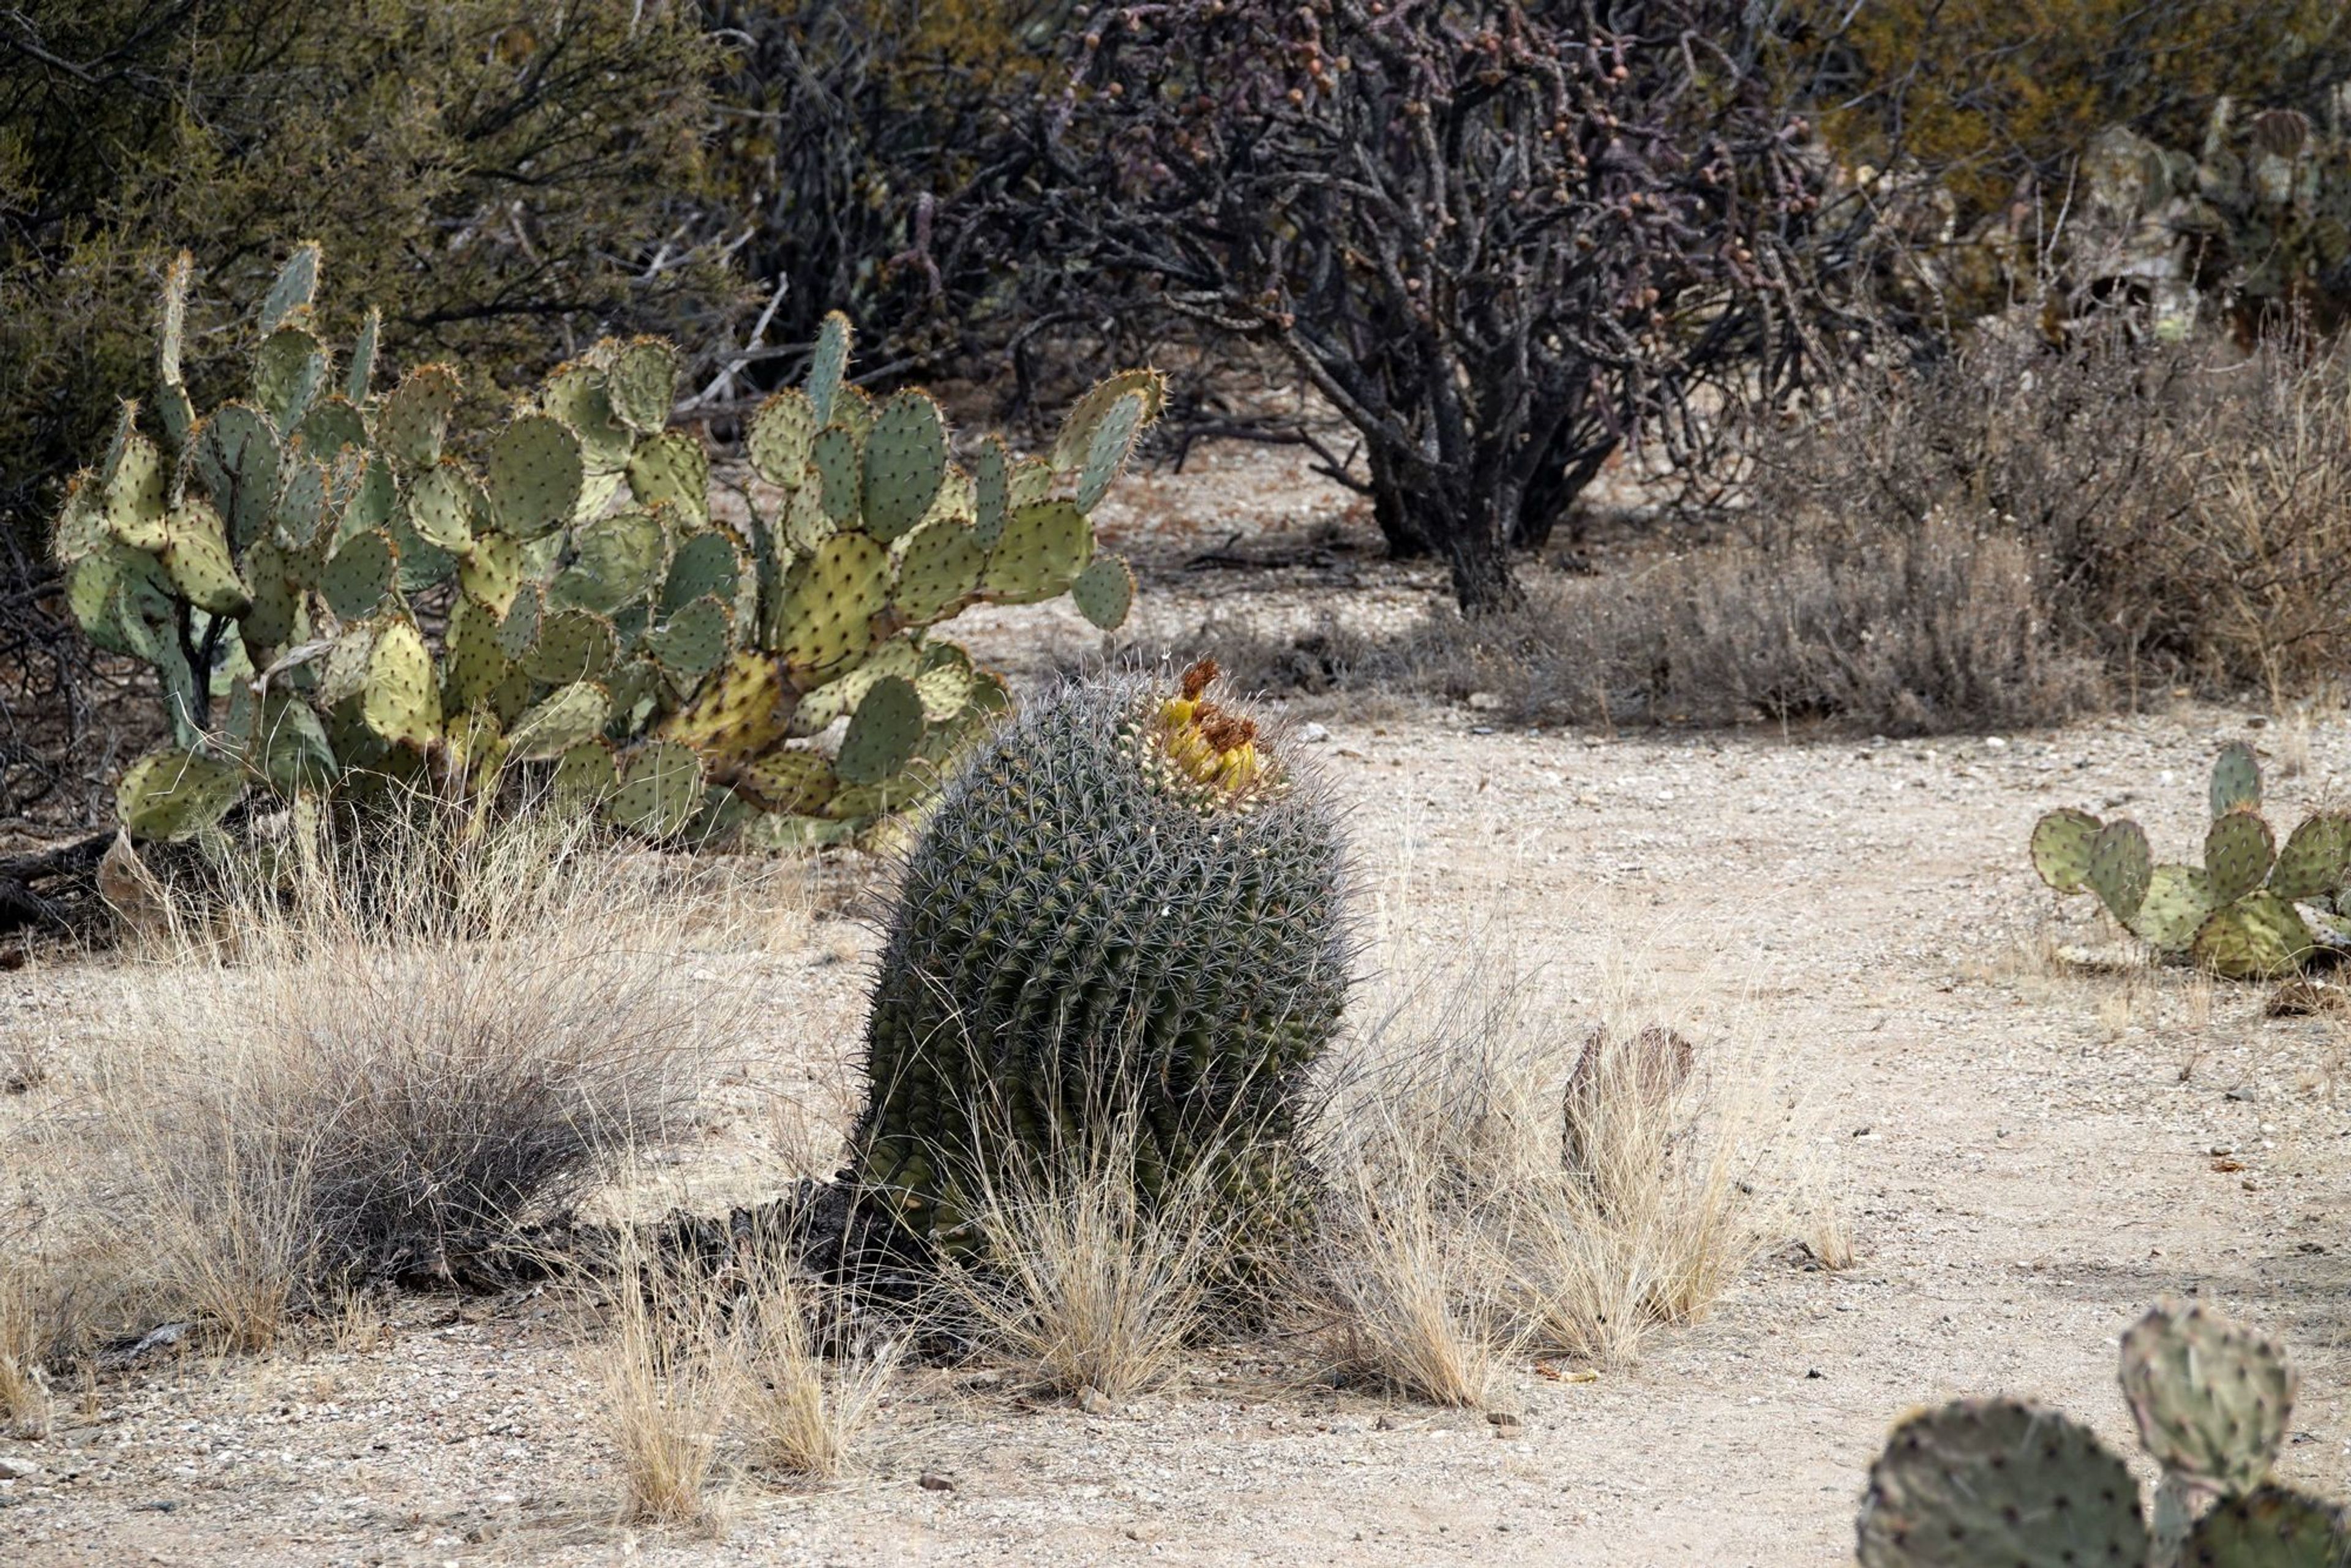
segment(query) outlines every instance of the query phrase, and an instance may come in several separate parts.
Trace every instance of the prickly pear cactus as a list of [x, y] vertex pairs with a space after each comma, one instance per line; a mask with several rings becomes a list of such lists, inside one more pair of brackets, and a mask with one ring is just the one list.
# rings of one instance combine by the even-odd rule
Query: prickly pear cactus
[[2138, 1568], [2147, 1563], [2152, 1543], [2140, 1512], [2139, 1490], [2126, 1465], [2086, 1427], [2051, 1410], [2011, 1400], [1968, 1400], [1917, 1414], [1896, 1427], [1872, 1472], [1856, 1528], [1861, 1568], [2059, 1568], [2078, 1563]]
[[2204, 1308], [2165, 1305], [2150, 1313], [2123, 1338], [2120, 1381], [2149, 1452], [2164, 1469], [2152, 1525], [2142, 1516], [2139, 1491], [2126, 1464], [2087, 1428], [2054, 1412], [2010, 1400], [1966, 1400], [1914, 1415], [1896, 1427], [1872, 1472], [1857, 1523], [1862, 1568], [2059, 1568], [2063, 1565], [2115, 1564], [2121, 1568], [2341, 1568], [2351, 1560], [2351, 1531], [2340, 1509], [2266, 1481], [2290, 1411], [2295, 1378], [2276, 1344]]
[[805, 386], [777, 395], [754, 419], [747, 444], [773, 501], [733, 526], [713, 513], [708, 455], [695, 434], [667, 428], [680, 361], [664, 341], [603, 342], [557, 371], [495, 431], [452, 442], [464, 383], [452, 367], [425, 364], [379, 388], [371, 314], [340, 373], [312, 313], [321, 259], [312, 245], [289, 259], [259, 310], [249, 392], [199, 418], [180, 376], [180, 340], [191, 272], [184, 256], [167, 277], [158, 361], [157, 441], [128, 402], [103, 464], [74, 480], [54, 533], [72, 610], [96, 643], [156, 665], [173, 721], [173, 746], [130, 770], [118, 795], [120, 818], [141, 835], [188, 838], [217, 823], [245, 794], [424, 777], [487, 800], [524, 768], [550, 768], [563, 795], [643, 835], [774, 846], [845, 841], [922, 797], [1008, 705], [1002, 683], [931, 630], [973, 603], [1030, 603], [1066, 594], [1105, 630], [1126, 616], [1133, 576], [1096, 547], [1090, 514], [1161, 404], [1157, 374], [1128, 371], [1081, 399], [1048, 457], [1010, 464], [999, 442], [983, 447], [976, 476], [956, 466], [937, 404], [919, 391], [874, 403], [847, 382], [849, 323], [828, 318]]
[[1282, 1207], [1297, 1186], [1289, 1143], [1301, 1080], [1333, 1036], [1345, 996], [1349, 965], [1337, 820], [1320, 790], [1242, 708], [1213, 693], [1214, 666], [1204, 662], [1174, 688], [1155, 679], [1123, 678], [1062, 688], [986, 744], [941, 799], [907, 860], [873, 993], [868, 1039], [871, 1095], [853, 1143], [858, 1173], [916, 1233], [956, 1246], [968, 1194], [1060, 1149], [1086, 1146], [1086, 1130], [1131, 1106], [1142, 1123], [1137, 1182], [1151, 1200], [1211, 1159], [1210, 1190], [1246, 1215]]
[[2111, 915], [2161, 957], [2189, 959], [2226, 977], [2271, 977], [2298, 967], [2322, 951], [2351, 947], [2351, 930], [2333, 907], [2351, 874], [2351, 814], [2325, 810], [2306, 818], [2281, 846], [2259, 811], [2262, 783], [2252, 748], [2239, 741], [2223, 749], [2215, 763], [2208, 792], [2211, 813], [2200, 867], [2154, 862], [2146, 833], [2128, 819], [2105, 822], [2071, 807], [2046, 814], [2034, 825], [2029, 849], [2036, 873], [2059, 894], [2094, 893]]

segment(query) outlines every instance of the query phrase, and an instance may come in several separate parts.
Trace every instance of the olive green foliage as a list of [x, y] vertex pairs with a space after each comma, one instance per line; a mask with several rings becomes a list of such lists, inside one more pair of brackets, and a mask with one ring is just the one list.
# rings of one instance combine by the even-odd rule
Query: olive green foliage
[[[739, 302], [712, 248], [666, 242], [692, 213], [714, 49], [679, 5], [475, 0], [395, 6], [358, 0], [37, 0], [0, 24], [0, 515], [37, 558], [33, 528], [54, 510], [57, 486], [106, 435], [120, 390], [140, 383], [155, 289], [171, 257], [184, 246], [222, 298], [256, 298], [278, 261], [301, 241], [322, 240], [359, 298], [381, 308], [381, 349], [395, 359], [448, 358], [466, 366], [468, 395], [487, 405], [601, 333], [663, 329], [708, 342]], [[201, 404], [245, 384], [250, 344], [198, 298], [183, 334], [183, 376]], [[359, 310], [326, 300], [317, 325], [345, 340], [360, 329]]]
[[852, 1144], [858, 1174], [912, 1232], [953, 1249], [976, 1246], [975, 1207], [1005, 1190], [1031, 1191], [1039, 1162], [1083, 1158], [1123, 1117], [1134, 1121], [1136, 1197], [1146, 1205], [1197, 1197], [1219, 1206], [1219, 1225], [1246, 1249], [1302, 1213], [1306, 1193], [1292, 1145], [1305, 1077], [1332, 1039], [1345, 998], [1350, 958], [1340, 881], [1341, 840], [1333, 808], [1282, 747], [1261, 745], [1251, 718], [1207, 694], [1215, 666], [1200, 664], [1176, 687], [1138, 676], [1063, 687], [990, 739], [943, 796], [905, 864], [874, 987], [869, 1030], [870, 1100]]
[[[318, 323], [319, 247], [296, 250], [240, 336], [248, 370], [244, 393], [200, 416], [183, 375], [190, 261], [173, 265], [162, 301], [152, 407], [125, 402], [102, 463], [72, 480], [53, 536], [73, 613], [97, 644], [153, 664], [170, 702], [174, 744], [135, 763], [120, 786], [118, 813], [134, 836], [176, 841], [204, 832], [256, 785], [281, 796], [423, 778], [489, 809], [517, 768], [549, 771], [555, 790], [647, 837], [775, 845], [842, 841], [919, 797], [1006, 704], [1003, 684], [928, 630], [974, 602], [1039, 602], [1123, 567], [1096, 554], [1089, 514], [1161, 402], [1156, 374], [1129, 371], [1081, 400], [1050, 455], [1015, 462], [991, 439], [969, 474], [954, 462], [937, 404], [916, 391], [875, 402], [848, 381], [849, 323], [827, 318], [806, 384], [773, 396], [750, 423], [752, 464], [773, 498], [734, 526], [713, 511], [708, 455], [696, 434], [670, 427], [680, 361], [663, 339], [605, 340], [556, 371], [459, 456], [452, 425], [465, 389], [455, 370], [434, 362], [395, 378], [379, 369], [372, 311], [347, 351], [331, 350]], [[1124, 616], [1126, 596], [1090, 596], [1080, 606], [1107, 627]]]
[[2143, 1514], [2139, 1490], [2126, 1463], [2085, 1426], [2050, 1409], [2011, 1399], [1967, 1399], [1914, 1415], [1896, 1427], [1871, 1474], [1856, 1528], [1861, 1568], [2053, 1568], [2095, 1563], [2122, 1568], [2338, 1568], [2351, 1558], [2351, 1531], [2340, 1508], [2268, 1480], [2289, 1422], [2297, 1380], [2279, 1344], [2199, 1305], [2164, 1305], [2150, 1312], [2122, 1338], [2120, 1383], [2147, 1452], [2162, 1470], [2151, 1519]]
[[2351, 925], [2339, 910], [2351, 868], [2351, 814], [2328, 810], [2307, 816], [2281, 846], [2260, 811], [2261, 775], [2252, 748], [2239, 741], [2223, 749], [2214, 766], [2210, 790], [2210, 821], [2200, 866], [2153, 862], [2147, 834], [2127, 818], [2105, 822], [2079, 809], [2062, 809], [2040, 818], [2030, 837], [2032, 863], [2046, 883], [2061, 894], [2095, 893], [2111, 915], [2161, 957], [2189, 959], [2226, 977], [2272, 977], [2351, 946]]

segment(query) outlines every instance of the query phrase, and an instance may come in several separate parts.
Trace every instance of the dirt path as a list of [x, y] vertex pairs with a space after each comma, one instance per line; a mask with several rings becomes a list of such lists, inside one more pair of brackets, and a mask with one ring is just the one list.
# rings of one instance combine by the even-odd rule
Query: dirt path
[[[1348, 800], [1367, 881], [1408, 879], [1418, 916], [1485, 928], [1573, 996], [1593, 996], [1618, 955], [1683, 985], [1698, 1005], [1735, 1006], [1781, 1045], [1817, 1117], [1823, 1165], [1847, 1199], [1858, 1260], [1830, 1273], [1783, 1249], [1750, 1269], [1708, 1322], [1658, 1336], [1638, 1366], [1579, 1384], [1516, 1365], [1496, 1399], [1524, 1413], [1523, 1431], [1499, 1437], [1479, 1411], [1446, 1412], [1313, 1385], [1280, 1345], [1204, 1349], [1181, 1386], [1101, 1417], [950, 1371], [909, 1375], [857, 1480], [801, 1497], [746, 1492], [719, 1541], [613, 1526], [611, 1460], [594, 1436], [593, 1391], [554, 1303], [412, 1300], [367, 1345], [167, 1365], [66, 1399], [48, 1441], [0, 1447], [38, 1471], [0, 1485], [0, 1559], [10, 1563], [1531, 1563], [1772, 1568], [1846, 1563], [1861, 1477], [1890, 1422], [1912, 1406], [1963, 1392], [2032, 1393], [2129, 1439], [2112, 1377], [2115, 1336], [2162, 1291], [2195, 1290], [2286, 1335], [2305, 1372], [2283, 1473], [2337, 1494], [2351, 1489], [2351, 1192], [2342, 1023], [2262, 1018], [2260, 992], [2171, 973], [2077, 973], [2050, 959], [2048, 943], [2099, 940], [2087, 910], [2055, 905], [2022, 863], [2026, 830], [2049, 806], [2130, 804], [2162, 847], [2189, 841], [2210, 752], [2227, 737], [2273, 742], [2273, 819], [2351, 779], [2351, 727], [2249, 731], [2245, 715], [2200, 709], [2042, 735], [1929, 744], [1477, 732], [1474, 713], [1423, 711], [1378, 724], [1330, 716], [1325, 758]], [[760, 958], [778, 1058], [855, 1038], [864, 929], [825, 916], [803, 944]], [[69, 1026], [85, 977], [38, 967], [0, 977], [0, 1030]], [[747, 1133], [723, 1120], [710, 1130], [717, 1166]], [[1035, 622], [980, 630], [1036, 647]], [[1202, 608], [1172, 590], [1171, 625]]]

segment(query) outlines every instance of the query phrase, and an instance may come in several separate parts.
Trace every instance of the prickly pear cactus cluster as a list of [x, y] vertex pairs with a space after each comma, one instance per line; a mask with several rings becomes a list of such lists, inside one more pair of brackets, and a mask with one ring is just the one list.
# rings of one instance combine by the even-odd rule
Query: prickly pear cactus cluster
[[1340, 836], [1332, 806], [1240, 706], [1213, 693], [1214, 665], [1203, 662], [1176, 685], [1128, 677], [1064, 687], [990, 739], [943, 796], [906, 862], [872, 998], [869, 1036], [870, 1099], [853, 1143], [858, 1174], [915, 1234], [957, 1245], [971, 1194], [1031, 1169], [1028, 1162], [1088, 1147], [1107, 1116], [1133, 1113], [1137, 1121], [1136, 1186], [1144, 1201], [1198, 1188], [1243, 1217], [1297, 1211], [1302, 1193], [1290, 1144], [1301, 1081], [1336, 1031], [1351, 965], [1342, 900]]
[[2062, 894], [2093, 891], [2111, 915], [2162, 957], [2184, 957], [2229, 977], [2269, 977], [2297, 967], [2316, 955], [2351, 947], [2351, 925], [2335, 908], [2351, 872], [2351, 814], [2325, 810], [2307, 817], [2281, 845], [2260, 811], [2261, 778], [2252, 748], [2239, 741], [2224, 749], [2215, 763], [2210, 789], [2210, 821], [2200, 866], [2154, 862], [2145, 831], [2126, 818], [2105, 822], [2085, 811], [2064, 808], [2039, 819], [2030, 839], [2032, 862], [2044, 881]]
[[2150, 1521], [2129, 1467], [2086, 1427], [2036, 1405], [2008, 1399], [1969, 1399], [1915, 1415], [1897, 1426], [1872, 1470], [1857, 1528], [1862, 1568], [2036, 1568], [2109, 1563], [2116, 1568], [2339, 1568], [2351, 1559], [2351, 1528], [2341, 1509], [2267, 1479], [2287, 1427], [2296, 1380], [2278, 1344], [2202, 1307], [2165, 1304], [2152, 1312], [2123, 1338], [2120, 1383], [2147, 1451], [2163, 1470]]
[[752, 465], [778, 500], [737, 527], [713, 512], [708, 455], [697, 434], [668, 427], [680, 361], [666, 341], [606, 341], [556, 371], [487, 437], [457, 450], [450, 429], [463, 387], [454, 368], [428, 363], [380, 388], [372, 313], [340, 366], [317, 329], [318, 247], [305, 246], [286, 266], [260, 308], [247, 394], [198, 417], [179, 371], [190, 267], [183, 256], [165, 287], [153, 421], [128, 402], [102, 465], [75, 479], [54, 534], [74, 613], [98, 644], [154, 664], [172, 708], [174, 744], [133, 764], [118, 792], [120, 821], [140, 838], [183, 839], [220, 821], [252, 787], [277, 792], [426, 775], [489, 800], [519, 766], [539, 764], [559, 793], [657, 840], [734, 835], [756, 846], [843, 841], [920, 796], [1006, 705], [1002, 683], [930, 630], [975, 602], [1030, 603], [1067, 593], [1098, 626], [1123, 621], [1134, 583], [1124, 564], [1097, 553], [1090, 516], [1161, 405], [1155, 371], [1113, 377], [1080, 401], [1050, 454], [1017, 462], [991, 437], [968, 472], [955, 462], [937, 403], [915, 391], [877, 403], [848, 382], [849, 323], [827, 318], [805, 383], [769, 399], [748, 431]]

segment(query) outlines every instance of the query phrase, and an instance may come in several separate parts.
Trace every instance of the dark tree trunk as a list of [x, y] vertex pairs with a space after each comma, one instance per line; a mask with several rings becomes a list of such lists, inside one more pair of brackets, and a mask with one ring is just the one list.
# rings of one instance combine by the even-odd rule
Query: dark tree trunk
[[1442, 495], [1416, 497], [1409, 513], [1421, 535], [1430, 539], [1449, 568], [1457, 602], [1467, 616], [1522, 608], [1525, 599], [1510, 568], [1509, 539], [1511, 528], [1502, 508], [1489, 497], [1462, 498]]
[[1432, 540], [1416, 520], [1408, 495], [1397, 481], [1392, 465], [1384, 461], [1374, 447], [1368, 456], [1375, 521], [1392, 559], [1404, 559], [1424, 558], [1432, 552]]
[[1557, 524], [1569, 514], [1583, 490], [1593, 482], [1616, 447], [1611, 443], [1543, 465], [1531, 480], [1512, 532], [1512, 543], [1526, 549], [1539, 549], [1548, 543]]

